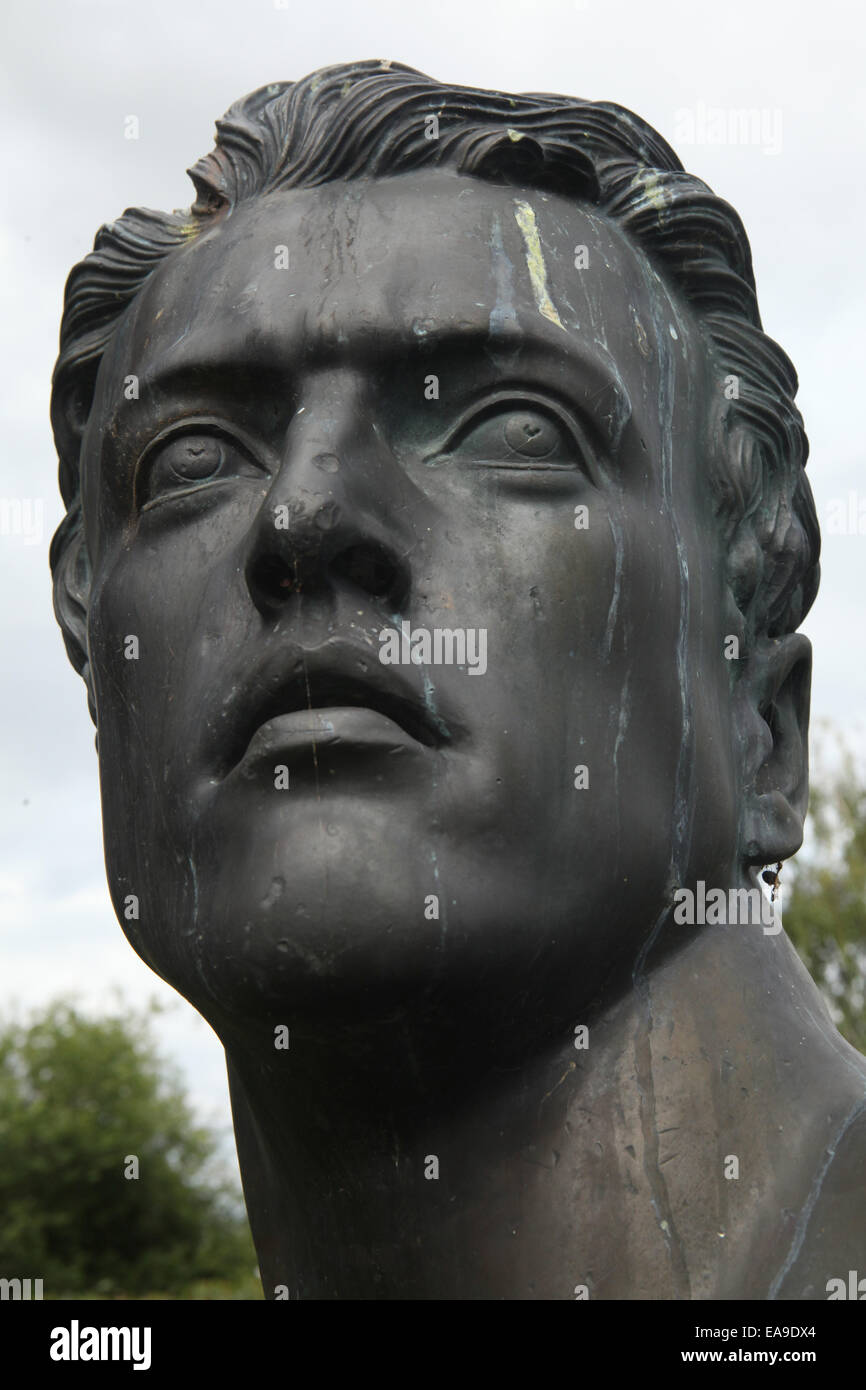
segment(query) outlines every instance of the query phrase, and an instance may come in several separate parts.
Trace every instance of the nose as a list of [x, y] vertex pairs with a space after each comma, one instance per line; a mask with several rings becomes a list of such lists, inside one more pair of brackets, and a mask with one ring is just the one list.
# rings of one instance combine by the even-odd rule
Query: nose
[[408, 599], [410, 586], [407, 537], [399, 535], [395, 507], [388, 508], [388, 501], [396, 502], [399, 485], [397, 463], [388, 457], [374, 430], [359, 429], [357, 419], [324, 442], [313, 411], [305, 422], [299, 417], [290, 429], [281, 466], [254, 523], [245, 564], [246, 582], [253, 601], [264, 615], [275, 615], [298, 595], [325, 597], [345, 588], [399, 612]]

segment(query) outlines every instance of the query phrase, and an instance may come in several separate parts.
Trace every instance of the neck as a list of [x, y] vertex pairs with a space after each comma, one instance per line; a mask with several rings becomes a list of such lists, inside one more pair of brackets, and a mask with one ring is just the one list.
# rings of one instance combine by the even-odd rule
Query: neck
[[648, 963], [615, 1001], [591, 1016], [586, 1047], [576, 1048], [573, 1028], [564, 1028], [527, 1056], [498, 1065], [490, 1050], [468, 1044], [452, 1062], [427, 1063], [424, 1027], [405, 1020], [377, 1038], [292, 1037], [290, 1050], [262, 1057], [237, 1044], [226, 1049], [239, 1156], [266, 1297], [435, 1299], [616, 1298], [765, 1297], [789, 1251], [790, 1236], [772, 1229], [780, 1206], [799, 1211], [831, 1135], [864, 1090], [862, 1062], [839, 1038], [813, 985], [784, 935], [764, 936], [755, 927], [707, 928], [652, 970]]

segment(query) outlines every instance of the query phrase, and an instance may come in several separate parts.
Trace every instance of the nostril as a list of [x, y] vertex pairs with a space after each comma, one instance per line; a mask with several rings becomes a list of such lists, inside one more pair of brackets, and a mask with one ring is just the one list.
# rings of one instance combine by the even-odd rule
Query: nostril
[[300, 580], [295, 568], [280, 556], [272, 555], [259, 556], [250, 569], [249, 582], [259, 595], [269, 600], [282, 600], [291, 593], [300, 591]]
[[247, 572], [247, 583], [255, 601], [268, 607], [281, 606], [289, 597], [314, 590], [338, 580], [345, 582], [371, 598], [386, 599], [398, 608], [409, 592], [408, 575], [398, 559], [383, 546], [375, 542], [361, 542], [344, 547], [328, 561], [319, 548], [311, 555], [282, 555], [272, 552], [259, 555], [251, 564]]
[[406, 586], [399, 562], [382, 547], [373, 543], [360, 543], [344, 549], [331, 561], [330, 570], [371, 596], [398, 599]]

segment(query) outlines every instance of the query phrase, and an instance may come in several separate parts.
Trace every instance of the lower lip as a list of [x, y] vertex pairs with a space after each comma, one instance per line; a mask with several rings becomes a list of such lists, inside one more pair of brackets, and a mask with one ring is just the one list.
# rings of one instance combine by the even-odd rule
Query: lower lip
[[273, 718], [261, 726], [253, 736], [241, 761], [242, 765], [279, 755], [288, 761], [293, 753], [299, 755], [319, 748], [331, 750], [337, 747], [353, 750], [381, 750], [385, 752], [403, 750], [421, 751], [423, 746], [397, 723], [375, 710], [355, 707], [334, 707], [309, 710], [299, 710]]

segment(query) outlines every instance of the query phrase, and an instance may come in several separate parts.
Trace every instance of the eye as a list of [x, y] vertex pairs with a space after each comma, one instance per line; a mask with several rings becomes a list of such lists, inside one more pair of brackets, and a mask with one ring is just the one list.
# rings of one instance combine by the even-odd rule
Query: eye
[[212, 477], [222, 465], [225, 454], [223, 443], [218, 438], [192, 435], [173, 440], [165, 448], [160, 455], [159, 464], [163, 472], [182, 482], [193, 482]]
[[246, 449], [226, 435], [190, 429], [183, 433], [156, 441], [146, 452], [140, 463], [137, 478], [140, 505], [145, 507], [173, 494], [185, 494], [209, 483], [241, 476], [260, 476], [264, 470], [254, 461]]
[[507, 402], [489, 407], [460, 427], [443, 452], [482, 466], [501, 468], [530, 468], [553, 470], [574, 470], [581, 466], [583, 458], [582, 450], [569, 426], [553, 409], [529, 402]]

